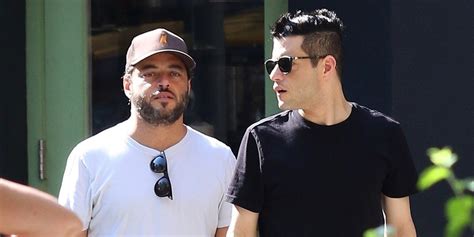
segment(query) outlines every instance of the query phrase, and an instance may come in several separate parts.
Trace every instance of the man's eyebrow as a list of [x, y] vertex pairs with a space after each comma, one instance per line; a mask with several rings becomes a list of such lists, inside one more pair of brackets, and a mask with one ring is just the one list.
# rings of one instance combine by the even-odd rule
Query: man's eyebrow
[[148, 64], [144, 65], [145, 66], [139, 68], [139, 70], [155, 69], [157, 68], [155, 65], [151, 64]]
[[171, 69], [185, 70], [185, 69], [182, 65], [178, 64], [172, 64], [167, 67]]

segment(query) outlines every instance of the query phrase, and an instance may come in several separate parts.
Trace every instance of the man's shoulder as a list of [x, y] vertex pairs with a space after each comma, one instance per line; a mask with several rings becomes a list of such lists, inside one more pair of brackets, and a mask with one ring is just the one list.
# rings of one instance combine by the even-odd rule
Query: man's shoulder
[[197, 130], [189, 126], [187, 126], [188, 135], [193, 142], [198, 144], [201, 146], [206, 146], [210, 148], [214, 148], [219, 150], [221, 149], [226, 150], [230, 150], [230, 147], [223, 142], [214, 137], [211, 136]]
[[113, 147], [119, 141], [123, 141], [124, 136], [123, 135], [124, 133], [122, 128], [123, 124], [118, 124], [114, 126], [106, 129], [96, 134], [85, 139], [77, 144], [74, 148], [74, 150], [79, 151], [83, 153], [88, 153], [94, 151], [107, 149]]
[[360, 121], [365, 122], [374, 126], [391, 127], [398, 126], [400, 125], [398, 121], [382, 112], [379, 111], [353, 102], [352, 104], [356, 116]]
[[235, 164], [235, 157], [230, 147], [218, 139], [198, 131], [189, 126], [187, 127], [188, 133], [187, 135], [189, 140], [182, 144], [185, 146], [184, 150], [191, 151], [198, 157], [203, 157], [216, 165], [223, 165], [228, 167], [233, 168]]
[[254, 123], [247, 128], [248, 131], [255, 130], [270, 128], [281, 125], [289, 120], [289, 117], [292, 112], [291, 110], [286, 110], [276, 114], [266, 117]]

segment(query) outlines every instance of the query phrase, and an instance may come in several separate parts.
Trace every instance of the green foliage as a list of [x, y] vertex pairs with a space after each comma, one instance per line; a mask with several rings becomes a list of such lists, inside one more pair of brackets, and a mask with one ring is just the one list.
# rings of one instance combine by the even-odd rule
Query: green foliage
[[449, 168], [457, 161], [457, 155], [453, 153], [451, 149], [447, 147], [441, 149], [432, 147], [434, 148], [428, 148], [427, 153], [430, 158], [431, 162], [437, 166], [439, 166]]
[[461, 231], [472, 222], [472, 213], [474, 202], [474, 197], [467, 195], [461, 195], [463, 196], [454, 197], [450, 198], [447, 202], [445, 211], [448, 221], [445, 231], [445, 236], [459, 236], [463, 233]]
[[[457, 155], [448, 147], [443, 148], [430, 148], [427, 150], [427, 154], [433, 164], [422, 171], [417, 184], [419, 190], [424, 191], [441, 181], [446, 180], [450, 186], [454, 193], [454, 197], [450, 198], [445, 205], [445, 214], [447, 219], [447, 223], [445, 227], [445, 237], [460, 237], [465, 229], [470, 228], [474, 232], [474, 197], [472, 194], [474, 191], [474, 177], [470, 177], [463, 179], [457, 179], [451, 167], [458, 161]], [[383, 225], [382, 226], [365, 231], [363, 237], [385, 237]], [[392, 235], [396, 232], [392, 227], [388, 226], [387, 231], [387, 237]]]
[[434, 165], [425, 169], [420, 175], [420, 177], [417, 184], [418, 188], [423, 191], [424, 190], [430, 187], [434, 184], [447, 178], [451, 175], [451, 172], [449, 168]]
[[395, 231], [393, 227], [389, 225], [387, 225], [386, 232], [387, 235], [385, 235], [385, 230], [384, 226], [380, 226], [376, 228], [369, 229], [364, 232], [363, 237], [388, 237], [395, 236]]
[[370, 229], [366, 231], [365, 231], [363, 235], [363, 237], [383, 237], [383, 234], [381, 235], [377, 233], [375, 229]]
[[463, 180], [462, 179], [463, 184], [467, 190], [471, 191], [469, 192], [474, 192], [474, 178], [467, 178]]
[[447, 181], [455, 195], [446, 202], [445, 209], [445, 214], [448, 222], [445, 228], [445, 237], [460, 237], [465, 229], [470, 227], [472, 230], [474, 227], [473, 219], [474, 207], [474, 196], [465, 192], [468, 191], [474, 192], [474, 178], [459, 179], [455, 177], [454, 173], [451, 168], [456, 163], [458, 159], [457, 155], [448, 147], [440, 149], [438, 148], [429, 148], [427, 153], [433, 165], [423, 170], [418, 181], [417, 185], [420, 190], [423, 191], [429, 188], [433, 185], [443, 180]]

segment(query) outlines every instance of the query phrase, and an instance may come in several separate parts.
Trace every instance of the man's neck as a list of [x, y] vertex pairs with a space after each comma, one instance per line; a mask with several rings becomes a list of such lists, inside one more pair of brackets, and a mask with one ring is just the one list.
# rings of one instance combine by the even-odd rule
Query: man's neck
[[347, 101], [344, 96], [341, 89], [341, 91], [337, 92], [334, 94], [321, 98], [320, 97], [318, 102], [313, 104], [310, 108], [300, 109], [299, 108], [298, 113], [306, 119], [312, 122], [320, 125], [324, 125], [328, 126], [340, 123], [348, 118], [352, 110], [352, 104]]
[[187, 132], [187, 128], [185, 126], [183, 122], [183, 117], [182, 117], [172, 124], [168, 125], [157, 125], [159, 126], [152, 125], [142, 120], [142, 119], [132, 115], [126, 122], [128, 130], [127, 133], [135, 140], [139, 143], [145, 146], [161, 151], [163, 151], [176, 144], [183, 139]]

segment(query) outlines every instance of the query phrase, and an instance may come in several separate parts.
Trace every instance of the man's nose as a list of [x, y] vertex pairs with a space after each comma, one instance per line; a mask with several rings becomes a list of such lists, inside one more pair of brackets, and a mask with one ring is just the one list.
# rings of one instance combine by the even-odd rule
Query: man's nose
[[277, 64], [273, 69], [269, 75], [269, 78], [273, 81], [279, 81], [283, 79], [285, 75], [279, 68]]
[[159, 84], [158, 87], [160, 91], [165, 90], [169, 88], [169, 84]]
[[170, 84], [170, 80], [169, 76], [168, 76], [165, 74], [159, 74], [157, 78], [156, 79], [157, 86], [161, 89], [160, 90], [165, 88], [169, 88]]

